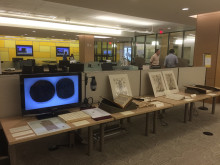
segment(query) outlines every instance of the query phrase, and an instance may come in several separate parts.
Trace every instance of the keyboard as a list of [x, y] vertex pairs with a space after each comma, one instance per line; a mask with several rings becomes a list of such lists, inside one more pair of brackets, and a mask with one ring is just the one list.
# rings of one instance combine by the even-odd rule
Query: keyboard
[[69, 123], [83, 120], [92, 118], [87, 114], [81, 111], [76, 111], [78, 112], [74, 112], [60, 115], [58, 117], [62, 119], [67, 123]]
[[185, 99], [185, 96], [180, 94], [168, 94], [167, 93], [166, 98], [174, 100], [181, 100]]

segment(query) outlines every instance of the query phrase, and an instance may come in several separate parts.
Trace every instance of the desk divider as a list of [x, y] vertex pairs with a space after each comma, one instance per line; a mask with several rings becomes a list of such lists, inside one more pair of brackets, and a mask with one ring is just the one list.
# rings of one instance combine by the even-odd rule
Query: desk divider
[[[184, 89], [184, 86], [187, 85], [199, 84], [204, 85], [205, 81], [206, 67], [184, 67], [182, 68], [175, 68], [159, 69], [135, 70], [128, 70], [106, 71], [99, 71], [89, 72], [82, 73], [82, 101], [84, 98], [84, 83], [85, 73], [87, 73], [87, 77], [96, 76], [97, 86], [96, 91], [90, 91], [90, 85], [91, 79], [88, 80], [87, 91], [87, 97], [93, 97], [95, 104], [102, 99], [98, 96], [102, 96], [111, 99], [112, 97], [112, 93], [109, 81], [108, 75], [113, 74], [127, 74], [129, 79], [130, 84], [133, 96], [153, 95], [153, 90], [149, 78], [148, 72], [153, 71], [173, 70], [175, 76], [177, 80], [179, 89]], [[20, 87], [19, 75], [0, 75], [0, 118], [10, 117], [14, 116], [21, 115]]]

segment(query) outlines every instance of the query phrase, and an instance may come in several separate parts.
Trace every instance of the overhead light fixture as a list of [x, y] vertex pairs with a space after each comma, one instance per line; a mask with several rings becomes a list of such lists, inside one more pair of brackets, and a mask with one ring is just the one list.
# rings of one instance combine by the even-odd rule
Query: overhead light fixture
[[23, 35], [27, 35], [29, 34], [25, 34]]
[[182, 8], [183, 11], [188, 11], [190, 9], [188, 8]]
[[103, 39], [107, 38], [111, 38], [112, 37], [102, 36], [94, 36], [94, 38], [103, 38]]
[[6, 16], [19, 17], [27, 18], [31, 18], [38, 19], [36, 18], [49, 20], [57, 18], [56, 16], [40, 15], [38, 15], [30, 13], [25, 13], [21, 12], [11, 11], [0, 10], [0, 15]]
[[180, 45], [183, 43], [183, 40], [177, 40], [176, 39], [175, 44]]
[[192, 15], [188, 17], [194, 18], [197, 18], [197, 15]]
[[67, 34], [62, 34], [65, 35]]
[[105, 34], [120, 35], [122, 32], [123, 31], [109, 28], [107, 28], [93, 27], [77, 25], [67, 24], [57, 23], [53, 22], [49, 22], [33, 20], [22, 19], [18, 18], [0, 17], [0, 25], [3, 26], [23, 27], [26, 28], [33, 28], [55, 30], [61, 31], [80, 32], [96, 34]]
[[172, 28], [170, 27], [166, 28], [169, 30]]
[[156, 46], [154, 45], [159, 45], [159, 41], [152, 41], [151, 45]]
[[116, 17], [104, 16], [97, 16], [99, 17], [95, 17], [98, 19], [108, 21], [117, 22], [130, 24], [141, 25], [151, 25], [154, 24], [150, 22], [140, 21], [135, 20], [131, 19], [125, 19]]
[[32, 31], [34, 33], [37, 31]]

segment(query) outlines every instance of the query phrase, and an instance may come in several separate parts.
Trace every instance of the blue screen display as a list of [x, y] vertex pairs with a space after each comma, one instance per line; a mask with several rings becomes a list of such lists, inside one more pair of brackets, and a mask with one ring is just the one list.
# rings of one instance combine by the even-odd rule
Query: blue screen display
[[59, 56], [63, 56], [65, 53], [66, 52], [68, 56], [69, 54], [69, 48], [67, 47], [56, 47], [56, 55]]
[[[30, 111], [28, 110], [32, 110], [44, 108], [57, 106], [71, 104], [80, 102], [79, 97], [79, 79], [78, 75], [69, 75], [68, 76], [64, 76], [44, 77], [24, 78], [24, 90], [25, 106], [25, 110]], [[40, 95], [35, 95], [36, 90], [32, 90], [33, 88], [38, 82], [43, 82], [40, 87], [46, 90], [43, 93], [47, 94], [52, 92], [47, 87], [46, 85], [44, 88], [45, 82], [49, 82], [49, 83], [54, 90], [53, 92], [54, 92], [48, 100], [44, 101], [38, 101], [42, 98], [37, 98], [38, 100], [37, 102], [34, 98], [33, 95], [38, 96]], [[69, 91], [71, 91], [72, 89], [73, 93], [67, 97], [63, 97], [59, 95], [59, 91], [58, 87], [62, 87], [62, 89], [65, 88], [65, 84], [61, 84], [64, 86], [57, 86], [58, 83], [59, 85], [60, 80], [64, 80], [63, 79], [69, 80], [72, 84], [74, 88], [65, 89]]]
[[32, 46], [28, 46], [16, 45], [16, 55], [19, 56], [33, 56], [33, 47]]

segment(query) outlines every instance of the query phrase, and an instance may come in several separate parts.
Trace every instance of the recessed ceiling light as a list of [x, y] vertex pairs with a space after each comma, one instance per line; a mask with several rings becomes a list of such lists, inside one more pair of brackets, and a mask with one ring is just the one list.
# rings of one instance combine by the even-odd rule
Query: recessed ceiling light
[[67, 34], [62, 34], [65, 35]]
[[52, 36], [50, 37], [54, 37], [56, 36]]
[[132, 19], [125, 19], [116, 17], [104, 16], [99, 16], [95, 18], [107, 21], [117, 22], [130, 24], [143, 25], [151, 25], [154, 23], [143, 21], [139, 21]]
[[25, 34], [23, 35], [27, 35], [29, 34]]
[[37, 31], [32, 31], [34, 33]]
[[185, 11], [189, 10], [189, 8], [182, 8], [183, 11]]
[[170, 27], [166, 28], [170, 30], [172, 28]]
[[197, 15], [192, 15], [188, 17], [194, 18], [197, 18]]

